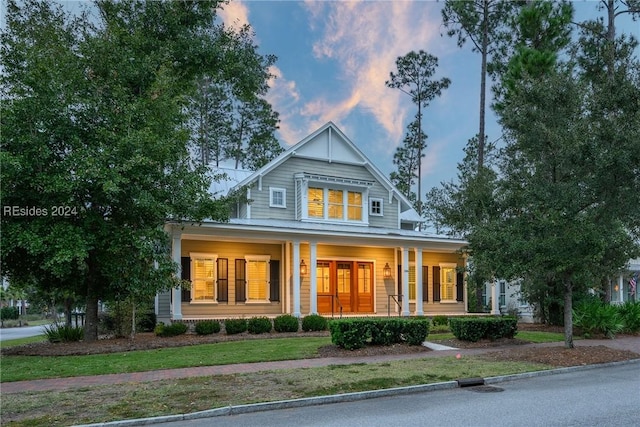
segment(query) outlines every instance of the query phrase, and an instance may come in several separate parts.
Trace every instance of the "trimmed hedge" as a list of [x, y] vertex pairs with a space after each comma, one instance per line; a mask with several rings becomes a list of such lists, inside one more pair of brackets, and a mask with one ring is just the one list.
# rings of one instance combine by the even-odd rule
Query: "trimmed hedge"
[[421, 345], [428, 335], [429, 329], [429, 319], [372, 319], [347, 319], [333, 320], [329, 322], [329, 329], [331, 334], [332, 342], [340, 347], [351, 350], [364, 347], [368, 344], [375, 345], [390, 345], [404, 342], [410, 345]]
[[154, 330], [155, 335], [162, 337], [170, 337], [184, 334], [188, 331], [188, 326], [184, 323], [180, 322], [176, 322], [169, 325], [165, 325], [161, 323], [156, 326]]
[[273, 322], [274, 330], [277, 332], [298, 332], [299, 326], [299, 321], [296, 317], [289, 314], [285, 314], [276, 317]]
[[224, 321], [226, 334], [230, 335], [242, 333], [247, 331], [248, 325], [246, 319], [228, 319]]
[[451, 331], [456, 338], [462, 340], [467, 341], [476, 342], [484, 338], [494, 340], [501, 338], [513, 338], [517, 332], [517, 318], [513, 317], [470, 317], [468, 318], [450, 318], [449, 323]]
[[220, 332], [221, 326], [219, 322], [214, 320], [208, 320], [204, 321], [201, 321], [195, 324], [195, 332], [199, 335], [208, 335]]
[[272, 324], [270, 319], [266, 317], [254, 317], [249, 319], [247, 324], [247, 328], [248, 332], [252, 334], [256, 334], [269, 333], [272, 328]]
[[302, 325], [302, 330], [306, 332], [311, 331], [323, 331], [327, 329], [328, 323], [327, 319], [322, 316], [316, 314], [312, 314], [307, 316], [303, 318]]

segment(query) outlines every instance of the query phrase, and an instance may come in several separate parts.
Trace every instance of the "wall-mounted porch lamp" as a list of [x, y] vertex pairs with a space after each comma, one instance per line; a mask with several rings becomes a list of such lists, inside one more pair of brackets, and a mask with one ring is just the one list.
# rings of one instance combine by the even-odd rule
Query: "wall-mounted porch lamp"
[[307, 266], [304, 261], [305, 260], [301, 260], [300, 265], [300, 275], [302, 276], [306, 276], [307, 274]]
[[384, 279], [390, 279], [391, 277], [391, 269], [388, 263], [386, 263], [383, 269], [383, 275]]

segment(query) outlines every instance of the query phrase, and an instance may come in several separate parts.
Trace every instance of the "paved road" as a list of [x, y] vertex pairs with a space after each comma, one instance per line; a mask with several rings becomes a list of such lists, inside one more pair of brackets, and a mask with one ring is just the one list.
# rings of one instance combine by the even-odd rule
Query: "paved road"
[[4, 341], [9, 340], [30, 337], [44, 334], [43, 326], [24, 326], [26, 327], [4, 328], [0, 328], [0, 341]]
[[484, 392], [471, 388], [460, 388], [334, 404], [271, 411], [162, 424], [168, 427], [186, 426], [190, 427], [217, 426], [259, 426], [263, 427], [292, 425], [303, 426], [386, 426], [478, 426], [504, 427], [525, 426], [529, 427], [542, 426], [610, 426], [623, 427], [640, 425], [640, 363], [632, 363], [624, 365], [605, 367], [498, 383], [492, 385], [494, 392]]

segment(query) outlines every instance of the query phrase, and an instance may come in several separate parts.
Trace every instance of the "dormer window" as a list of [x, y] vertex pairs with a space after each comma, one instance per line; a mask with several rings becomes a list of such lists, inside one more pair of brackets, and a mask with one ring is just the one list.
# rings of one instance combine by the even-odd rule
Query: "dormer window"
[[336, 177], [303, 173], [295, 175], [297, 184], [298, 216], [301, 220], [316, 221], [345, 222], [361, 225], [367, 225], [369, 212], [368, 207], [368, 195], [369, 189], [375, 182], [366, 180]]

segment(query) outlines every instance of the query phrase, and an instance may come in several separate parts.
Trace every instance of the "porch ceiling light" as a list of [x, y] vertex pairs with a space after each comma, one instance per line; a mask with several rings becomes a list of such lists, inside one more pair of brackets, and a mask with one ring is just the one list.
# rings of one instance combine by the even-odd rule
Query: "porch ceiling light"
[[304, 261], [305, 260], [301, 260], [300, 265], [300, 275], [302, 276], [306, 276], [307, 274], [307, 266]]
[[383, 275], [384, 279], [390, 279], [391, 277], [391, 269], [388, 263], [386, 263], [383, 269]]

